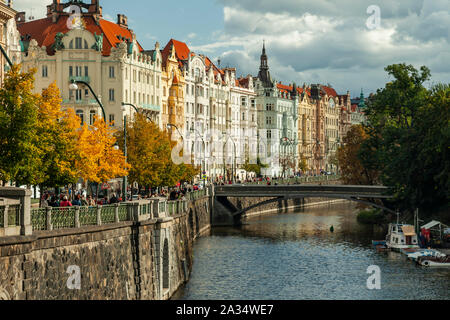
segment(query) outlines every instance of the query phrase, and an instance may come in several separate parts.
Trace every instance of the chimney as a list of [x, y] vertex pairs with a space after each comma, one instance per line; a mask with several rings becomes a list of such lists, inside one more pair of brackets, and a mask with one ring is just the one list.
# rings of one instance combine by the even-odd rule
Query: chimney
[[15, 19], [16, 19], [16, 23], [18, 24], [25, 23], [26, 21], [26, 12], [19, 12], [18, 14], [17, 12]]
[[128, 20], [126, 16], [122, 14], [118, 14], [117, 16], [118, 16], [117, 23], [120, 27], [127, 28], [128, 30], [128, 25], [127, 20]]

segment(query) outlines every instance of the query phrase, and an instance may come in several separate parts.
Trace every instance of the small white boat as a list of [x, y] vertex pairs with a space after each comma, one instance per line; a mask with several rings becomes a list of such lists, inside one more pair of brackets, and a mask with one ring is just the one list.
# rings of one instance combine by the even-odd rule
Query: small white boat
[[418, 258], [417, 263], [423, 266], [428, 267], [446, 267], [446, 268], [450, 267], [450, 256], [446, 256], [444, 257], [439, 257], [441, 258], [433, 257], [422, 257]]
[[410, 259], [416, 261], [420, 257], [431, 257], [442, 258], [446, 256], [446, 254], [444, 254], [436, 250], [430, 249], [422, 249], [415, 252], [407, 254], [408, 259]]
[[398, 224], [390, 224], [388, 233], [386, 237], [386, 246], [391, 249], [400, 251], [402, 249], [419, 249], [417, 233], [414, 230], [414, 226], [410, 225], [402, 224], [396, 223]]

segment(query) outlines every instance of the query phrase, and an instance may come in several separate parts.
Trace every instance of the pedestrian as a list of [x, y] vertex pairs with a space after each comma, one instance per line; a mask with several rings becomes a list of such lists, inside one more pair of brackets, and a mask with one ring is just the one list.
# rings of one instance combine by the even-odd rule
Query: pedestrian
[[72, 202], [72, 205], [75, 206], [81, 206], [81, 198], [79, 194], [78, 194]]
[[68, 201], [68, 197], [66, 195], [65, 197], [64, 195], [63, 200], [60, 204], [59, 206], [62, 207], [72, 207], [72, 203]]
[[119, 201], [115, 193], [114, 192], [109, 202], [109, 204], [115, 204], [119, 202]]

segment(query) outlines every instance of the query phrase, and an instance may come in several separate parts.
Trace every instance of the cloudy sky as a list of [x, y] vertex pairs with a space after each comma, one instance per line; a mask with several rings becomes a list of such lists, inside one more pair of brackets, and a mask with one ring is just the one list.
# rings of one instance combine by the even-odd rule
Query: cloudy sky
[[[115, 20], [118, 12], [128, 16], [130, 28], [136, 32], [138, 39], [146, 49], [152, 49], [157, 40], [164, 46], [171, 38], [187, 42], [192, 51], [208, 55], [214, 62], [221, 58], [222, 66], [235, 66], [239, 75], [257, 74], [262, 43], [265, 39], [272, 74], [275, 79], [287, 83], [314, 83], [331, 84], [340, 94], [350, 90], [353, 97], [358, 96], [362, 87], [367, 94], [383, 86], [389, 80], [383, 68], [390, 64], [404, 62], [418, 67], [425, 65], [431, 69], [434, 82], [450, 82], [450, 0], [304, 0], [208, 0], [174, 1], [134, 0], [126, 2], [119, 0], [102, 0], [102, 4], [105, 19]], [[27, 16], [42, 17], [45, 13], [45, 6], [51, 0], [14, 0], [14, 6], [18, 11], [26, 10]], [[129, 8], [123, 3], [130, 3]]]

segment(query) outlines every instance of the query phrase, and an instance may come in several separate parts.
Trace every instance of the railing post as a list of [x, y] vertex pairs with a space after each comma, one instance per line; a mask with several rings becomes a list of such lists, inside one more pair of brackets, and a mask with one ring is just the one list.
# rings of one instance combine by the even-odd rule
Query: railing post
[[32, 194], [31, 190], [26, 189], [24, 193], [24, 196], [20, 198], [20, 213], [19, 215], [20, 217], [21, 235], [32, 235], [31, 212], [31, 194]]
[[98, 205], [97, 208], [97, 225], [100, 226], [102, 225], [101, 214], [102, 206]]
[[157, 199], [154, 199], [153, 202], [153, 218], [158, 218], [160, 217], [159, 210], [159, 201], [161, 200]]
[[115, 206], [115, 223], [119, 223], [120, 222], [119, 215], [119, 208], [120, 204], [116, 203]]
[[9, 214], [9, 206], [7, 203], [4, 207], [3, 224], [3, 226], [5, 229], [8, 228], [9, 224], [9, 218], [8, 220]]
[[137, 202], [136, 202], [132, 204], [133, 212], [133, 220], [135, 221], [139, 221], [140, 204]]
[[51, 231], [53, 230], [53, 226], [51, 221], [52, 213], [52, 207], [47, 207], [46, 210], [46, 223], [47, 227], [46, 230]]
[[81, 207], [77, 206], [75, 208], [75, 228], [80, 228], [80, 208]]

